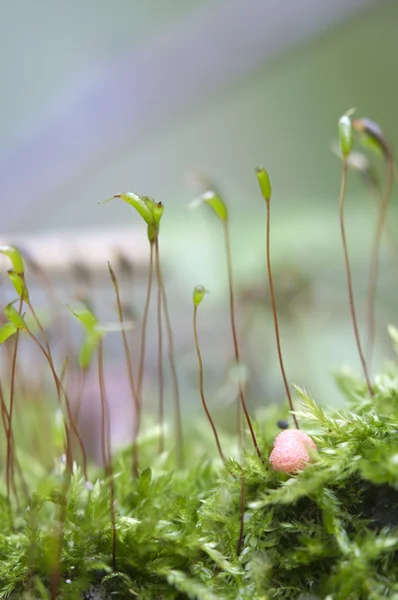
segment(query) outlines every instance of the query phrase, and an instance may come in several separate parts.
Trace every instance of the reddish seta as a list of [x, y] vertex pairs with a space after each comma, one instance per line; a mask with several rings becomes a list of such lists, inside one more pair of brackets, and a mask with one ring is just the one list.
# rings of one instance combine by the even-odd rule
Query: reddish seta
[[269, 458], [271, 466], [275, 471], [282, 471], [286, 473], [293, 474], [303, 469], [305, 465], [311, 461], [311, 458], [307, 448], [318, 449], [313, 440], [303, 431], [296, 429], [286, 429], [277, 436], [274, 443], [274, 447]]

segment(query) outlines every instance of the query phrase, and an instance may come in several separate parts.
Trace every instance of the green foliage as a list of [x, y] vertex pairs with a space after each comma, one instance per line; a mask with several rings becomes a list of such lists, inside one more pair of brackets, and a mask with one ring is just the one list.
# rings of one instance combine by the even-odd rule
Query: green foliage
[[[136, 480], [131, 476], [130, 451], [126, 449], [117, 456], [114, 465], [116, 494], [117, 570], [113, 573], [111, 555], [112, 535], [107, 481], [99, 477], [91, 490], [75, 467], [66, 498], [66, 514], [61, 560], [61, 599], [81, 598], [91, 585], [99, 584], [108, 597], [154, 599], [162, 598], [233, 599], [297, 598], [310, 595], [314, 598], [352, 599], [396, 597], [398, 593], [398, 398], [398, 370], [392, 367], [376, 380], [374, 401], [369, 400], [363, 383], [340, 373], [339, 386], [347, 392], [348, 406], [344, 411], [330, 413], [322, 408], [304, 391], [296, 388], [301, 400], [298, 418], [317, 444], [312, 463], [294, 477], [274, 472], [263, 466], [253, 452], [246, 452], [244, 459], [246, 495], [244, 542], [241, 554], [237, 555], [240, 491], [242, 466], [230, 457], [224, 469], [219, 459], [204, 458], [192, 442], [190, 468], [180, 471], [171, 470], [172, 459], [165, 455], [156, 458], [156, 436], [143, 439], [140, 448], [148, 466]], [[38, 469], [29, 482], [35, 486], [27, 510], [10, 509], [3, 495], [0, 500], [0, 598], [37, 598], [46, 598], [54, 560], [54, 549], [59, 534], [63, 478], [58, 464], [58, 474], [49, 479]], [[266, 458], [270, 454], [272, 443], [259, 435], [261, 451]]]

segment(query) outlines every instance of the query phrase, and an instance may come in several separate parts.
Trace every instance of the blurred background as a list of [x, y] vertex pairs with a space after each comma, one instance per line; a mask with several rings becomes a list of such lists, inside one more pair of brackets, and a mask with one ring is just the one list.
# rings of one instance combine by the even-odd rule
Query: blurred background
[[[233, 356], [228, 309], [224, 246], [221, 229], [208, 210], [187, 211], [186, 204], [210, 185], [221, 191], [230, 208], [234, 266], [243, 361], [249, 370], [251, 408], [283, 399], [284, 393], [278, 365], [267, 289], [264, 250], [265, 208], [253, 170], [258, 163], [266, 166], [272, 178], [272, 256], [285, 361], [289, 380], [307, 388], [322, 403], [337, 404], [341, 399], [330, 372], [347, 365], [356, 373], [361, 374], [349, 317], [338, 216], [341, 162], [330, 150], [341, 114], [351, 107], [381, 124], [394, 148], [398, 141], [397, 97], [398, 83], [398, 3], [393, 0], [285, 0], [277, 3], [270, 0], [136, 0], [64, 2], [26, 1], [3, 4], [1, 21], [0, 171], [1, 241], [19, 244], [47, 273], [64, 305], [80, 293], [90, 298], [101, 319], [116, 320], [115, 303], [107, 269], [108, 258], [120, 274], [123, 297], [138, 325], [132, 345], [138, 346], [146, 282], [148, 254], [145, 228], [129, 206], [117, 201], [99, 207], [97, 203], [124, 189], [155, 197], [166, 205], [161, 236], [161, 253], [174, 332], [185, 417], [190, 417], [199, 405], [191, 321], [192, 286], [203, 283], [211, 292], [198, 313], [209, 400], [214, 411], [224, 413], [235, 393], [228, 366]], [[364, 332], [366, 288], [375, 215], [374, 200], [357, 173], [350, 173], [347, 200], [347, 228], [360, 323]], [[374, 371], [392, 355], [385, 324], [398, 322], [395, 298], [398, 284], [386, 245], [383, 250], [378, 302], [377, 347], [372, 366]], [[120, 408], [129, 402], [120, 335], [112, 334], [106, 344], [108, 390], [120, 437], [126, 419]], [[146, 387], [149, 396], [156, 396], [156, 337], [154, 325], [149, 333]], [[43, 310], [51, 331], [51, 315], [40, 278], [31, 273], [35, 304]], [[87, 402], [96, 404], [97, 390], [94, 376]], [[6, 280], [1, 285], [2, 302], [11, 298]], [[394, 230], [396, 213], [394, 197], [388, 220]], [[62, 349], [57, 332], [53, 334], [55, 345]], [[384, 177], [382, 160], [374, 163]]]

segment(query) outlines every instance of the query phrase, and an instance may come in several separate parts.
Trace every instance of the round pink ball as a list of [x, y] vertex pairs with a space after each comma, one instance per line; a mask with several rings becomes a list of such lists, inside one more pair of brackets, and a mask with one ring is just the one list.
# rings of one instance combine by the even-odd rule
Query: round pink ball
[[307, 434], [300, 430], [296, 429], [288, 429], [281, 432], [275, 440], [273, 449], [269, 458], [270, 464], [275, 471], [282, 471], [286, 473], [294, 473], [304, 468], [305, 464], [312, 461], [307, 448], [317, 449], [316, 444]]

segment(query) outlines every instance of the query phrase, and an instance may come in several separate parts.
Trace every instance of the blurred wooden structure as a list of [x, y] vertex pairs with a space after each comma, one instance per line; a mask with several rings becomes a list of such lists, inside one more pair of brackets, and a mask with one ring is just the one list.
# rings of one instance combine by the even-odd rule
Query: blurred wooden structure
[[[12, 244], [19, 248], [26, 257], [26, 267], [28, 273], [36, 265], [53, 279], [64, 278], [69, 278], [79, 267], [97, 277], [105, 276], [109, 279], [108, 270], [108, 260], [113, 265], [120, 263], [125, 266], [130, 265], [135, 274], [146, 274], [148, 269], [149, 245], [144, 227], [134, 226], [126, 228], [116, 228], [64, 231], [55, 231], [43, 234], [14, 234], [0, 235], [0, 244]], [[9, 259], [0, 254], [0, 273], [11, 267]]]

